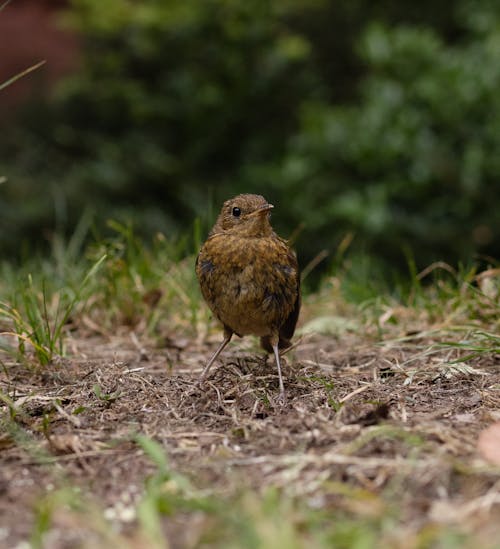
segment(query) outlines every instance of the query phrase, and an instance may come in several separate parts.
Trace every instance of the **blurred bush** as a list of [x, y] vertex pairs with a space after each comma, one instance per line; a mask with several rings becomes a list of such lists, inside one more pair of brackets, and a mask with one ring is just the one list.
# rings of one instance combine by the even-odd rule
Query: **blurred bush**
[[349, 3], [297, 0], [266, 2], [259, 0], [173, 0], [136, 2], [121, 0], [75, 0], [66, 20], [82, 35], [84, 46], [81, 70], [63, 82], [49, 104], [33, 106], [0, 140], [5, 159], [1, 170], [10, 180], [0, 187], [0, 250], [18, 249], [23, 237], [33, 242], [47, 231], [72, 229], [85, 210], [92, 210], [97, 220], [131, 218], [144, 233], [187, 231], [196, 215], [211, 219], [222, 200], [238, 192], [260, 192], [277, 205], [276, 225], [286, 235], [304, 223], [305, 229], [297, 244], [305, 263], [322, 248], [335, 249], [346, 233], [355, 233], [352, 250], [374, 255], [389, 266], [402, 266], [405, 250], [412, 250], [420, 267], [438, 258], [454, 262], [478, 252], [500, 256], [500, 232], [497, 199], [500, 194], [500, 13], [493, 0], [455, 1], [453, 11], [428, 0], [415, 9], [408, 2], [384, 1], [375, 6], [364, 0]]
[[[79, 72], [63, 82], [52, 102], [41, 109], [37, 104], [27, 113], [20, 129], [3, 138], [15, 164], [9, 172], [12, 182], [5, 188], [11, 203], [20, 203], [34, 230], [42, 220], [32, 214], [47, 215], [53, 202], [58, 226], [72, 225], [86, 206], [96, 211], [97, 217], [133, 217], [145, 232], [160, 229], [168, 233], [176, 229], [189, 230], [195, 216], [207, 211], [207, 200], [215, 187], [225, 187], [217, 201], [238, 182], [240, 167], [246, 163], [268, 161], [283, 154], [287, 136], [297, 128], [297, 112], [301, 101], [315, 85], [314, 71], [306, 63], [311, 45], [285, 24], [284, 15], [301, 7], [299, 2], [280, 2], [209, 0], [175, 0], [135, 2], [122, 0], [74, 0], [72, 9], [66, 19], [84, 38], [83, 64]], [[4, 216], [14, 215], [9, 206], [5, 206]], [[34, 207], [30, 210], [23, 198]]]
[[500, 17], [463, 10], [463, 14], [470, 27], [470, 37], [459, 45], [446, 45], [435, 32], [428, 28], [401, 26], [391, 28], [378, 24], [371, 24], [360, 43], [359, 51], [369, 70], [360, 86], [361, 97], [355, 106], [334, 106], [310, 100], [301, 106], [301, 128], [290, 140], [282, 165], [269, 167], [274, 173], [269, 179], [279, 191], [300, 198], [291, 202], [286, 209], [292, 224], [304, 218], [322, 246], [328, 247], [345, 232], [353, 231], [364, 250], [394, 264], [403, 258], [402, 249], [414, 255], [420, 265], [444, 258], [453, 261], [470, 259], [475, 252], [499, 256], [500, 248]]

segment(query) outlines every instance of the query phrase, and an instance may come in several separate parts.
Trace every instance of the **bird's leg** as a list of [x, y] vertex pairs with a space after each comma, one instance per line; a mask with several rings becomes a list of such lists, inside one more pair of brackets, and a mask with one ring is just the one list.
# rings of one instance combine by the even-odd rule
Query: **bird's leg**
[[225, 347], [230, 341], [232, 337], [233, 333], [230, 329], [224, 328], [224, 339], [208, 362], [203, 371], [199, 379], [199, 383], [203, 382], [207, 376], [210, 369], [213, 363]]
[[274, 354], [278, 371], [280, 392], [279, 397], [280, 404], [284, 404], [286, 400], [284, 385], [282, 375], [280, 359], [278, 344], [279, 338], [278, 336], [272, 336], [270, 339]]

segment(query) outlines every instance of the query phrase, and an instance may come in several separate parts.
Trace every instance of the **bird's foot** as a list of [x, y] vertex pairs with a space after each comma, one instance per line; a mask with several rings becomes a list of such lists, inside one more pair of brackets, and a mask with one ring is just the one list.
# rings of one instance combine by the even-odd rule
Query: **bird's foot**
[[277, 404], [282, 407], [286, 405], [287, 401], [286, 397], [286, 393], [283, 391], [281, 391], [277, 399]]
[[197, 380], [194, 385], [197, 389], [200, 389], [204, 384], [207, 378], [207, 376], [205, 375], [201, 375]]

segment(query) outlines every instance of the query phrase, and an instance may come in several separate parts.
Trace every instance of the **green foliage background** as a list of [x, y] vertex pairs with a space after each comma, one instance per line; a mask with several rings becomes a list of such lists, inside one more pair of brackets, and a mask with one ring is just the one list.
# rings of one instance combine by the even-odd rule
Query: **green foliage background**
[[0, 249], [4, 254], [18, 251], [22, 241], [35, 245], [55, 231], [71, 231], [85, 212], [92, 212], [98, 229], [107, 218], [131, 219], [145, 235], [159, 230], [168, 235], [190, 230], [195, 216], [201, 216], [208, 228], [222, 200], [239, 192], [260, 192], [276, 205], [275, 225], [284, 236], [304, 225], [296, 244], [304, 264], [324, 248], [334, 251], [346, 234], [353, 234], [352, 253], [369, 255], [385, 266], [402, 267], [409, 252], [421, 268], [433, 260], [467, 261], [475, 254], [500, 256], [500, 6], [492, 0], [460, 0], [443, 5], [428, 0], [420, 3], [316, 0], [203, 0], [74, 0], [65, 20], [83, 37], [82, 68], [62, 83], [50, 100], [33, 105], [1, 135], [2, 171], [9, 179], [0, 188]]

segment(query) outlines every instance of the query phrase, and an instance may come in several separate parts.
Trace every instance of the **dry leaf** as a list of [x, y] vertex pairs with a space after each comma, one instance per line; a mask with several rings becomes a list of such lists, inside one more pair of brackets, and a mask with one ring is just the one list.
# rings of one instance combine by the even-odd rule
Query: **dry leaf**
[[82, 442], [78, 436], [73, 434], [55, 434], [50, 436], [49, 441], [50, 446], [52, 450], [55, 454], [70, 454], [74, 453], [79, 454], [83, 449]]
[[500, 466], [500, 422], [496, 422], [485, 429], [480, 433], [477, 445], [479, 452], [484, 459], [493, 464]]

